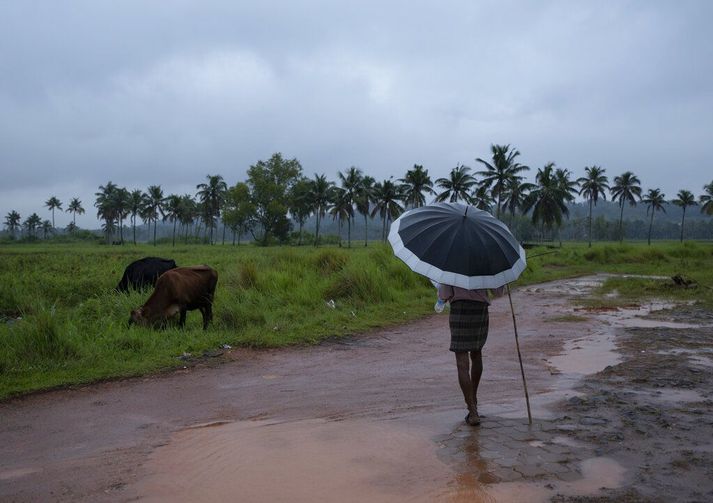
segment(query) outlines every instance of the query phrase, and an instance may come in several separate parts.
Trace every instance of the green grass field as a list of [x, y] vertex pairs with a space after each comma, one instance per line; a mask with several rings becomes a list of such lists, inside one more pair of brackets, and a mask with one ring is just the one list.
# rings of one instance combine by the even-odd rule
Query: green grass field
[[[350, 249], [301, 247], [205, 246], [136, 246], [112, 247], [89, 244], [0, 245], [0, 399], [36, 390], [115, 377], [139, 375], [185, 365], [177, 357], [187, 352], [197, 356], [226, 344], [233, 346], [270, 347], [315, 343], [332, 336], [342, 336], [408, 320], [432, 313], [435, 291], [427, 280], [413, 273], [393, 255], [389, 246], [376, 244]], [[563, 248], [530, 250], [531, 261], [519, 284], [531, 283], [596, 272], [663, 275], [681, 274], [705, 286], [691, 289], [672, 288], [669, 281], [612, 278], [603, 288], [615, 288], [625, 296], [638, 297], [642, 295], [694, 299], [713, 307], [713, 245], [690, 243], [629, 244], [599, 244], [590, 249], [584, 244], [565, 244]], [[179, 265], [209, 264], [220, 273], [214, 308], [214, 322], [206, 332], [202, 331], [199, 311], [189, 312], [186, 330], [171, 328], [161, 331], [126, 326], [130, 310], [142, 304], [150, 292], [119, 294], [112, 291], [129, 262], [145, 256], [173, 257]], [[334, 309], [326, 303], [334, 299]]]

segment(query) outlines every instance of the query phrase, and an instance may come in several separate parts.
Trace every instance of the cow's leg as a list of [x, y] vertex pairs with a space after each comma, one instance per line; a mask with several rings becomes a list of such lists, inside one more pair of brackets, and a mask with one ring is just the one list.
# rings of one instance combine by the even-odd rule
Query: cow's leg
[[203, 329], [206, 330], [210, 321], [212, 320], [212, 307], [210, 303], [201, 307], [200, 310], [203, 317]]
[[185, 326], [186, 317], [187, 309], [183, 308], [180, 310], [179, 327], [183, 329]]

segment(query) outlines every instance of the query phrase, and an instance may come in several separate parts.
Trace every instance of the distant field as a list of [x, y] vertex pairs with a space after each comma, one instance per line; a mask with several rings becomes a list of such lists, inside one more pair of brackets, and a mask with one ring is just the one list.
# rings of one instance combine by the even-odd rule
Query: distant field
[[[361, 332], [375, 327], [398, 323], [431, 313], [436, 294], [428, 281], [415, 274], [394, 257], [389, 246], [378, 244], [350, 249], [301, 247], [208, 246], [204, 245], [171, 246], [129, 245], [122, 247], [78, 244], [68, 245], [35, 244], [0, 246], [0, 398], [35, 390], [114, 377], [138, 375], [184, 365], [177, 357], [187, 352], [197, 356], [226, 344], [233, 346], [272, 347], [320, 342], [323, 338]], [[530, 283], [594, 272], [670, 275], [680, 274], [706, 286], [693, 289], [676, 289], [666, 282], [636, 279], [623, 282], [616, 279], [604, 286], [633, 297], [644, 295], [695, 299], [713, 306], [713, 259], [713, 244], [671, 242], [654, 244], [597, 244], [591, 249], [585, 244], [565, 243], [563, 248], [536, 248], [529, 250], [529, 266], [519, 283]], [[207, 332], [202, 331], [199, 312], [189, 312], [186, 330], [170, 329], [158, 331], [126, 326], [130, 310], [142, 304], [149, 293], [116, 294], [112, 291], [129, 262], [147, 255], [174, 258], [179, 265], [207, 264], [219, 271], [213, 323]], [[335, 309], [326, 303], [334, 299]]]

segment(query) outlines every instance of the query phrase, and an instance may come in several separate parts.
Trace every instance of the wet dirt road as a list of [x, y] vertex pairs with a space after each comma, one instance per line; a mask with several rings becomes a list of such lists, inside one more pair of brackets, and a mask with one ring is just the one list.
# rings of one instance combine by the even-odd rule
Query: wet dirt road
[[[588, 375], [622, 362], [616, 338], [620, 328], [613, 313], [580, 313], [570, 300], [591, 290], [601, 279], [585, 278], [521, 289], [513, 294], [535, 422], [528, 424], [507, 299], [497, 299], [491, 307], [491, 331], [484, 353], [485, 370], [479, 396], [483, 425], [475, 429], [462, 424], [465, 411], [457, 382], [453, 355], [448, 350], [447, 315], [437, 315], [406, 325], [305, 348], [270, 351], [234, 350], [226, 358], [232, 360], [216, 366], [214, 360], [169, 374], [41, 394], [0, 404], [0, 501], [537, 501], [599, 494], [631, 485], [635, 473], [615, 451], [605, 453], [597, 442], [577, 435], [577, 430], [600, 427], [588, 410], [562, 412], [562, 407], [586, 395], [580, 388]], [[573, 416], [582, 422], [579, 426], [566, 424]], [[622, 312], [621, 320], [634, 317]]]

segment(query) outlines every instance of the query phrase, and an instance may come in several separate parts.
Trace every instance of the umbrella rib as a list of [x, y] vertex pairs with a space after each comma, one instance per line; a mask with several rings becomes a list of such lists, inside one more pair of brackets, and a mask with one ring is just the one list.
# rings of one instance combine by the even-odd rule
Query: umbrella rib
[[[505, 242], [511, 241], [514, 237], [511, 232], [501, 225], [488, 222], [488, 224], [492, 231], [497, 233]], [[518, 255], [519, 250], [513, 247], [513, 251]], [[500, 243], [501, 242], [497, 242], [500, 247], [501, 251], [505, 252]], [[514, 240], [513, 244], [519, 247], [519, 243]]]
[[[457, 236], [458, 232], [457, 231], [455, 232], [450, 232], [449, 235], [449, 243], [447, 249], [449, 254], [453, 247], [453, 244]], [[449, 229], [445, 228], [444, 227], [442, 234], [444, 233]]]
[[451, 237], [448, 249], [451, 249], [456, 233], [448, 231], [451, 226], [447, 225], [443, 225], [443, 222], [434, 222], [423, 226], [425, 231], [437, 226], [437, 229], [430, 233], [426, 232], [418, 233], [426, 235], [421, 239], [428, 241], [427, 245], [423, 247], [423, 253], [425, 256], [433, 245], [441, 240], [444, 234], [449, 234]]

